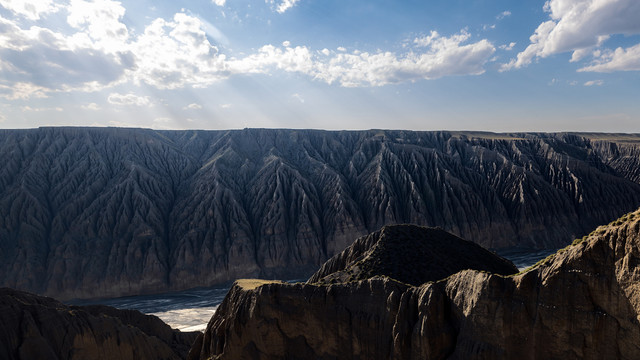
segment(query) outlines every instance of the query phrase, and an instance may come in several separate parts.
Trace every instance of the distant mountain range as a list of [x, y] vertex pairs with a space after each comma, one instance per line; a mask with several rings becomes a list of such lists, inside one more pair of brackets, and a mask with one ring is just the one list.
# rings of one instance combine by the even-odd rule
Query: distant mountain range
[[67, 299], [78, 297], [100, 297], [159, 292], [227, 282], [239, 277], [269, 277], [294, 278], [311, 274], [319, 265], [355, 240], [388, 224], [403, 223], [437, 226], [488, 248], [524, 247], [551, 248], [563, 246], [592, 229], [640, 206], [640, 136], [621, 134], [505, 134], [458, 132], [273, 130], [251, 129], [232, 131], [163, 131], [111, 128], [44, 128], [29, 130], [0, 130], [0, 285]]

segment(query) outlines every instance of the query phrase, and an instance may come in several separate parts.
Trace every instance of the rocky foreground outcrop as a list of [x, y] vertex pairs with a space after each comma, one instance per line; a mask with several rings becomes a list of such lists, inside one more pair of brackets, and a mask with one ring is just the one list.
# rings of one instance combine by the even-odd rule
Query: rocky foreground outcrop
[[237, 281], [190, 352], [189, 359], [400, 359], [640, 359], [640, 209], [596, 231], [521, 273], [507, 276], [476, 270], [463, 270], [438, 281], [412, 286], [384, 276], [377, 276], [364, 280], [331, 284], [305, 283], [292, 284], [252, 281]]
[[63, 299], [107, 297], [170, 291], [217, 284], [243, 277], [296, 278], [307, 276], [357, 238], [389, 224], [410, 223], [441, 228], [489, 248], [519, 247], [558, 248], [640, 205], [640, 136], [603, 134], [510, 134], [394, 131], [326, 131], [249, 129], [234, 131], [159, 131], [140, 129], [96, 128], [45, 128], [28, 130], [0, 130], [0, 285]]
[[120, 310], [105, 306], [67, 306], [51, 298], [43, 297], [7, 288], [0, 288], [0, 359], [9, 360], [57, 359], [64, 360], [108, 359], [119, 360], [129, 359], [133, 360], [184, 359], [198, 333], [193, 331], [184, 333], [172, 329], [158, 318], [132, 310]]
[[516, 273], [517, 269], [511, 262], [496, 255], [476, 244], [462, 239], [439, 228], [430, 228], [412, 225], [392, 225], [358, 239], [344, 251], [328, 260], [307, 282], [311, 284], [330, 284], [369, 279], [378, 276], [386, 276], [407, 284], [418, 286], [429, 281], [436, 281], [462, 270], [471, 269], [506, 275]]

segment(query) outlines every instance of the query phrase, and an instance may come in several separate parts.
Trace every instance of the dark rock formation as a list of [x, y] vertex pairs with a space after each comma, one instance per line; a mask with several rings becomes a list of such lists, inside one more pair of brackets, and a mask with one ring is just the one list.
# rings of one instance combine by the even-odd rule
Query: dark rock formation
[[418, 286], [426, 282], [439, 280], [465, 269], [472, 269], [506, 275], [513, 274], [519, 271], [512, 263], [486, 250], [477, 244], [467, 241], [438, 228], [429, 228], [412, 225], [393, 225], [384, 227], [378, 231], [358, 239], [350, 247], [328, 260], [306, 283], [330, 284], [369, 279], [378, 276], [387, 276], [407, 284]]
[[542, 261], [533, 268], [516, 275], [506, 276], [473, 270], [464, 270], [439, 281], [412, 287], [386, 277], [374, 277], [366, 280], [328, 285], [247, 282], [237, 281], [210, 322], [205, 333], [196, 341], [188, 359], [305, 359], [636, 359], [640, 358], [640, 227], [640, 210], [606, 226], [601, 227], [588, 236]]
[[103, 306], [78, 307], [65, 305], [53, 299], [5, 288], [0, 288], [0, 358], [8, 360], [17, 359], [63, 359], [67, 360], [78, 359], [136, 359], [184, 359], [199, 332], [185, 333], [172, 329], [155, 316], [145, 315], [137, 311], [117, 309]]
[[140, 129], [45, 128], [30, 130], [0, 130], [0, 285], [66, 299], [149, 293], [212, 285], [243, 277], [306, 277], [327, 259], [341, 251], [356, 238], [380, 229], [384, 224], [407, 223], [436, 226], [489, 248], [520, 247], [556, 248], [594, 228], [640, 206], [640, 137], [628, 135], [576, 134], [512, 134], [382, 131], [241, 130], [237, 131], [156, 131]]

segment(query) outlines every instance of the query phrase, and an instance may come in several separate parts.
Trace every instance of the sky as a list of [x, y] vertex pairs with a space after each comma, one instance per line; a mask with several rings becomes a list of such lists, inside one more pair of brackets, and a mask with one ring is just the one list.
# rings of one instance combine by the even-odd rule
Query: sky
[[0, 128], [33, 128], [43, 126], [112, 126], [163, 129], [216, 129], [265, 128], [460, 130], [505, 132], [546, 131], [640, 132], [640, 0], [465, 0], [176, 0], [172, 1], [50, 0], [0, 0]]

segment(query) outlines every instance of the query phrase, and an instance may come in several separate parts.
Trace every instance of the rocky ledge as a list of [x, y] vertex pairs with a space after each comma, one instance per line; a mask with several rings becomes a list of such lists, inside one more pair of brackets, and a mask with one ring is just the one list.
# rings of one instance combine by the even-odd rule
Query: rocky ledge
[[[333, 259], [308, 283], [291, 284], [253, 280], [236, 282], [210, 322], [205, 333], [197, 338], [188, 359], [306, 359], [548, 359], [552, 358], [583, 359], [640, 359], [640, 249], [640, 210], [597, 230], [523, 272], [510, 275], [468, 269], [454, 273], [443, 279], [414, 286], [378, 273], [369, 278], [350, 281], [342, 275], [330, 277], [332, 272], [347, 272], [379, 243], [358, 251], [347, 249], [340, 261]], [[364, 246], [365, 241], [360, 239], [353, 247]], [[446, 262], [458, 259], [450, 255]], [[415, 265], [407, 261], [406, 268]]]
[[106, 306], [67, 306], [51, 298], [39, 296], [6, 288], [0, 288], [0, 359], [10, 360], [15, 359], [98, 359], [102, 360], [113, 359], [149, 360], [166, 359], [184, 359], [198, 333], [194, 332], [182, 332], [172, 329], [158, 318], [132, 310], [120, 310]]

